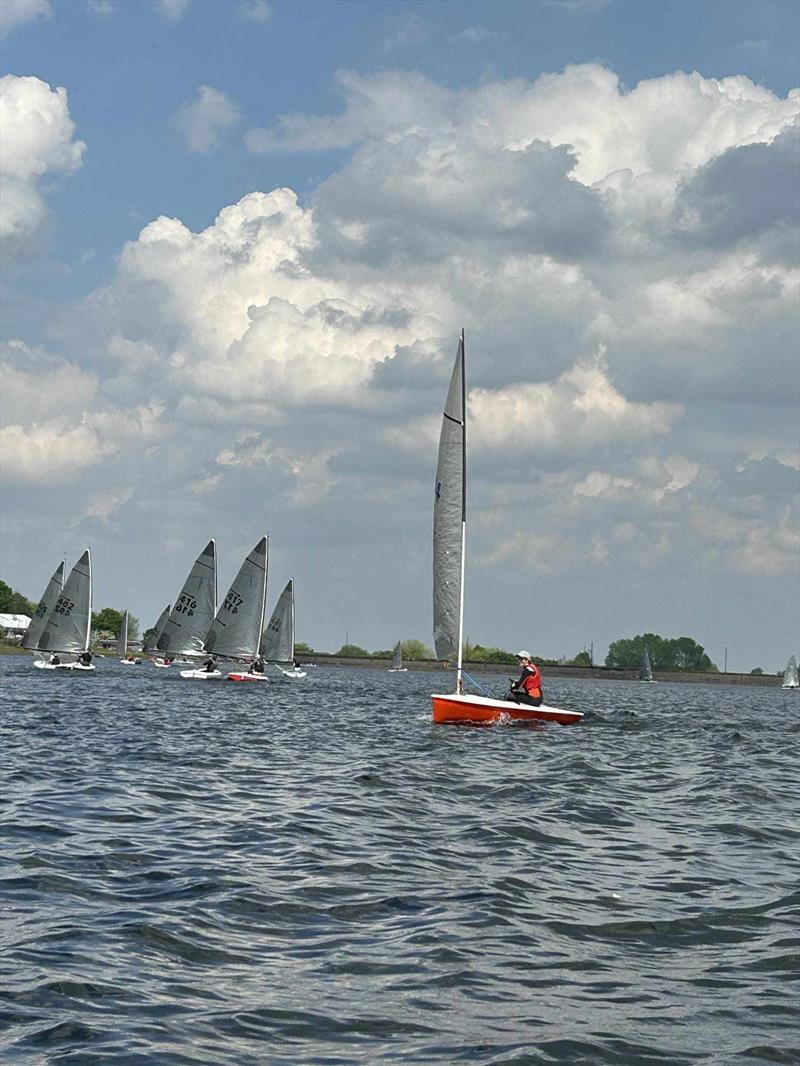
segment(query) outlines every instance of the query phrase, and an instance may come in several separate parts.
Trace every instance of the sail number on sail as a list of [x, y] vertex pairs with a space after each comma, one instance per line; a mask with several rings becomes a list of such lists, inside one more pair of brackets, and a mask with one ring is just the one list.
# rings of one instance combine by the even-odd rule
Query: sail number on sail
[[58, 613], [65, 616], [69, 616], [75, 605], [74, 601], [61, 597], [57, 602], [55, 610]]
[[197, 607], [197, 601], [189, 596], [183, 595], [179, 598], [179, 602], [175, 604], [174, 610], [179, 613], [185, 613], [189, 618], [193, 615], [194, 611]]
[[238, 608], [244, 603], [243, 598], [236, 593], [232, 588], [228, 593], [224, 604], [223, 605], [224, 609], [234, 614], [238, 613]]

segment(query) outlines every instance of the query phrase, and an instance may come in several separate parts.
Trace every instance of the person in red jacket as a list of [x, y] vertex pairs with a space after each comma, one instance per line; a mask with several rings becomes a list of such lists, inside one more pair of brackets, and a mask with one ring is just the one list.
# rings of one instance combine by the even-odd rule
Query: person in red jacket
[[540, 706], [543, 701], [541, 685], [541, 676], [539, 668], [532, 662], [529, 651], [521, 650], [517, 654], [521, 670], [520, 678], [511, 681], [511, 687], [506, 699], [521, 705]]

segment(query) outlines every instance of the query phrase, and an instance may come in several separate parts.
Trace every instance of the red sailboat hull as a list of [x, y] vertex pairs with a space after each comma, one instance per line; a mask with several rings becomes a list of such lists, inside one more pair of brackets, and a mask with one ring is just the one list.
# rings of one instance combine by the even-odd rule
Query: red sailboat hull
[[439, 724], [464, 724], [487, 725], [509, 722], [553, 722], [564, 725], [580, 723], [584, 717], [583, 713], [545, 705], [538, 707], [527, 706], [479, 696], [453, 694], [445, 695], [434, 694], [432, 698], [433, 714], [433, 722]]

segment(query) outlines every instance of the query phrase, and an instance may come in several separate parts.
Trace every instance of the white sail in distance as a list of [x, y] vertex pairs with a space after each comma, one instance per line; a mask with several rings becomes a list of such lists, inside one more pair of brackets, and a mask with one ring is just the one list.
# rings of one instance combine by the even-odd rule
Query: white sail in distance
[[117, 645], [117, 654], [124, 659], [127, 653], [128, 631], [128, 611], [124, 610]]
[[217, 610], [217, 584], [215, 540], [211, 539], [196, 560], [170, 613], [156, 642], [157, 650], [174, 657], [199, 656], [204, 653], [204, 643], [209, 632]]
[[641, 657], [639, 672], [639, 681], [653, 681], [652, 666], [648, 651], [647, 649], [644, 649]]
[[293, 579], [290, 579], [281, 594], [274, 610], [262, 634], [259, 654], [266, 660], [274, 663], [294, 663], [294, 645], [295, 629]]
[[793, 654], [789, 660], [785, 669], [782, 685], [783, 688], [795, 688], [799, 687], [797, 662]]
[[466, 512], [466, 455], [464, 337], [462, 330], [443, 415], [439, 446], [435, 490], [433, 544], [433, 632], [437, 659], [458, 658], [460, 667], [463, 621], [463, 585]]
[[142, 646], [142, 652], [148, 652], [155, 650], [158, 641], [163, 632], [166, 621], [170, 613], [171, 607], [169, 603], [162, 611], [150, 633], [149, 638], [145, 639]]
[[38, 650], [79, 654], [88, 651], [90, 641], [92, 585], [90, 549], [87, 549], [73, 568], [48, 617], [38, 640]]
[[244, 659], [253, 658], [258, 652], [263, 626], [266, 594], [267, 572], [267, 537], [263, 536], [246, 558], [217, 613], [204, 643], [204, 650], [225, 658]]
[[398, 641], [393, 650], [393, 664], [396, 669], [402, 667], [402, 642]]
[[53, 574], [40, 600], [30, 624], [21, 641], [21, 647], [27, 650], [34, 651], [38, 650], [38, 641], [48, 617], [56, 602], [63, 588], [65, 563], [61, 562]]

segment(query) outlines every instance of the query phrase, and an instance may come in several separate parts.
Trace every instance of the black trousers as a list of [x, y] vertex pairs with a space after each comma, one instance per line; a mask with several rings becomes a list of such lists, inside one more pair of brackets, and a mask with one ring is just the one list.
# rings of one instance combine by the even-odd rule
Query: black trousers
[[543, 701], [543, 697], [531, 697], [526, 692], [518, 690], [511, 690], [506, 697], [506, 701], [516, 703], [522, 705], [528, 705], [537, 707], [541, 705]]

